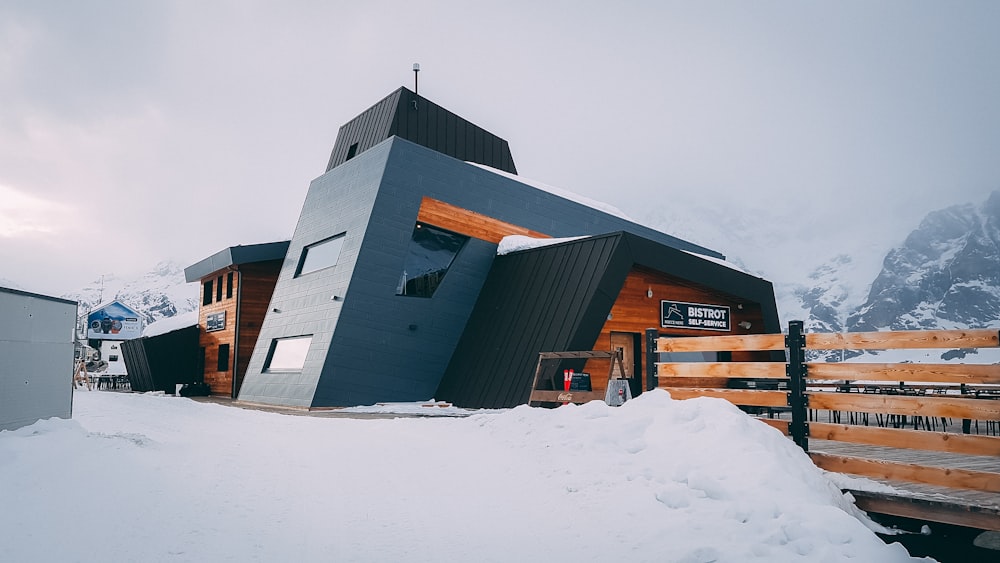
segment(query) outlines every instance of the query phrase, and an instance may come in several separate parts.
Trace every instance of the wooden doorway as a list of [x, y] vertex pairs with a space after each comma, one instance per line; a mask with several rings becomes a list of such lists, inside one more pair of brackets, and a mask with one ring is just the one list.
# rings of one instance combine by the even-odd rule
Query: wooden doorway
[[610, 332], [610, 350], [614, 351], [618, 349], [622, 349], [622, 357], [625, 374], [629, 381], [630, 387], [633, 397], [641, 393], [643, 389], [641, 378], [642, 371], [641, 358], [641, 341], [642, 336], [640, 333], [618, 332]]

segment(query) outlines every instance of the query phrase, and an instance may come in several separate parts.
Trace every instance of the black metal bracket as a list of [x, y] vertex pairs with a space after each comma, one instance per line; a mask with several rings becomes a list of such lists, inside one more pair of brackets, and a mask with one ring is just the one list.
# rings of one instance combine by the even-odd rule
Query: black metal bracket
[[808, 439], [807, 416], [808, 399], [805, 388], [806, 376], [804, 323], [800, 321], [790, 321], [789, 330], [785, 339], [788, 352], [788, 362], [786, 366], [786, 371], [789, 378], [789, 405], [791, 409], [792, 420], [789, 426], [789, 431], [794, 442], [808, 453]]
[[659, 330], [651, 328], [645, 330], [646, 358], [646, 390], [650, 391], [657, 388], [658, 384], [656, 362], [658, 361], [657, 346], [657, 340], [659, 337]]

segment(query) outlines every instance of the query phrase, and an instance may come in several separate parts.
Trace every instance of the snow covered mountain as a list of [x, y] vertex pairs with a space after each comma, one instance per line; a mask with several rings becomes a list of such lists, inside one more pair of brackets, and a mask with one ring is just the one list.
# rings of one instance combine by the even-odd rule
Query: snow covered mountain
[[111, 274], [95, 280], [77, 292], [61, 296], [80, 302], [80, 314], [84, 314], [99, 305], [116, 299], [144, 315], [144, 324], [150, 324], [156, 321], [198, 309], [198, 283], [190, 284], [185, 281], [183, 267], [173, 262], [165, 261], [157, 264], [153, 269], [137, 278], [123, 279]]
[[[780, 240], [778, 233], [790, 230], [787, 218], [769, 217], [758, 211], [751, 214], [759, 219], [752, 224], [693, 223], [660, 208], [643, 217], [645, 224], [724, 252], [728, 259], [773, 282], [783, 327], [790, 320], [803, 320], [808, 331], [829, 332], [849, 331], [982, 328], [1000, 325], [1000, 190], [980, 204], [963, 204], [932, 212], [899, 244], [868, 238], [851, 239], [847, 233], [827, 233], [825, 238], [810, 238], [800, 232]], [[821, 253], [830, 247], [838, 253], [826, 259]], [[702, 216], [698, 213], [685, 208], [688, 216]]]
[[847, 330], [862, 331], [883, 329], [986, 328], [1000, 323], [1000, 192], [994, 192], [983, 205], [959, 205], [930, 213], [899, 247], [892, 249], [885, 258], [882, 270], [873, 283], [865, 303], [847, 318]]

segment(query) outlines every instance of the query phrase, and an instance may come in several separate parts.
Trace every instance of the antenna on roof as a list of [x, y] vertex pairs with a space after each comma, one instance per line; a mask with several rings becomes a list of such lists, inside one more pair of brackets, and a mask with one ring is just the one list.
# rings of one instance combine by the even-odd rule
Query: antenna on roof
[[418, 95], [418, 74], [420, 70], [420, 63], [414, 63], [412, 68], [414, 73], [414, 93]]

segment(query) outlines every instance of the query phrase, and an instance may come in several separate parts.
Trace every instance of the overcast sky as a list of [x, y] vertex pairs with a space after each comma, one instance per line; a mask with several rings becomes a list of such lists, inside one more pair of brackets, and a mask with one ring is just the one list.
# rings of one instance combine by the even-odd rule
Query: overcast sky
[[5, 1], [0, 4], [0, 276], [38, 293], [64, 294], [106, 274], [137, 274], [168, 258], [187, 266], [228, 246], [290, 238], [309, 182], [323, 172], [340, 126], [402, 84], [412, 88], [411, 64], [420, 62], [420, 94], [508, 140], [520, 174], [610, 203], [647, 222], [682, 217], [734, 229], [772, 229], [830, 249], [840, 236], [900, 239], [929, 211], [955, 203], [982, 202], [1000, 183], [1000, 2], [893, 2], [610, 2], [515, 0], [500, 2], [143, 1]]

